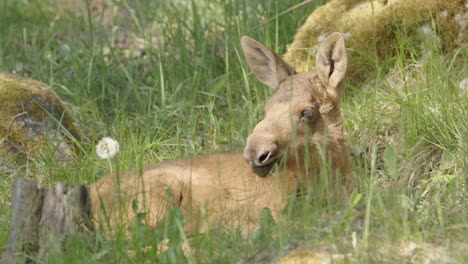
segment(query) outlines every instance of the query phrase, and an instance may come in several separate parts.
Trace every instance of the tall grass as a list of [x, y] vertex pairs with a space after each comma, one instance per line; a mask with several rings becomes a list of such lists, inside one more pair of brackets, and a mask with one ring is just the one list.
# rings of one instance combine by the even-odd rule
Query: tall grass
[[[23, 166], [6, 164], [10, 169], [0, 179], [0, 220], [0, 252], [4, 247], [8, 236], [11, 183], [17, 177], [34, 177], [44, 184], [59, 181], [89, 184], [109, 172], [108, 163], [98, 159], [94, 152], [95, 143], [104, 136], [111, 136], [121, 143], [121, 151], [111, 163], [115, 170], [127, 170], [151, 162], [197, 154], [242, 149], [246, 137], [261, 117], [262, 104], [270, 93], [269, 88], [254, 80], [241, 54], [239, 37], [249, 35], [281, 54], [292, 40], [296, 30], [317, 5], [326, 1], [316, 1], [278, 17], [279, 13], [302, 1], [233, 1], [119, 1], [114, 14], [126, 13], [125, 17], [110, 15], [110, 25], [99, 25], [99, 17], [90, 16], [91, 7], [83, 3], [80, 14], [61, 9], [49, 1], [3, 1], [0, 6], [0, 68], [49, 83], [65, 101], [76, 117], [87, 138], [80, 143], [83, 151], [69, 164], [60, 164], [44, 155]], [[183, 234], [183, 214], [176, 208], [172, 209], [158, 229], [151, 232], [137, 222], [130, 229], [130, 238], [121, 233], [109, 238], [97, 237], [95, 241], [70, 241], [65, 254], [53, 256], [49, 262], [101, 263], [160, 261], [172, 263], [229, 263], [243, 260], [259, 252], [253, 259], [276, 256], [297, 244], [305, 244], [339, 253], [354, 252], [358, 262], [395, 262], [401, 255], [377, 250], [397, 241], [426, 242], [453, 248], [457, 258], [461, 259], [467, 255], [456, 247], [467, 235], [464, 204], [467, 146], [467, 94], [457, 86], [466, 75], [467, 48], [444, 53], [436, 43], [421, 43], [403, 28], [398, 28], [396, 57], [377, 66], [371, 53], [367, 65], [375, 65], [369, 70], [368, 83], [348, 81], [348, 91], [343, 102], [346, 126], [351, 142], [362, 150], [355, 158], [355, 175], [359, 186], [346, 204], [328, 200], [321, 187], [327, 185], [325, 176], [302, 197], [292, 197], [283, 220], [271, 220], [267, 209], [259, 214], [260, 229], [246, 237], [235, 231], [213, 231], [201, 234]], [[115, 42], [122, 34], [141, 46], [134, 55], [128, 56], [134, 50], [119, 47]], [[159, 251], [154, 245], [163, 240], [167, 242], [167, 250]], [[179, 246], [184, 240], [189, 249], [184, 252]], [[351, 247], [353, 235], [357, 241], [357, 247]]]

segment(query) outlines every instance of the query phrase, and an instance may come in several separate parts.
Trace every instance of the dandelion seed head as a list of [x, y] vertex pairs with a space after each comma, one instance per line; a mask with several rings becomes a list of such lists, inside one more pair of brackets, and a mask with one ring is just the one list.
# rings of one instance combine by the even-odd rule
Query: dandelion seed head
[[355, 250], [357, 247], [357, 236], [356, 232], [352, 232], [352, 245]]
[[462, 80], [459, 84], [459, 89], [463, 91], [468, 91], [468, 78], [466, 78]]
[[433, 32], [432, 31], [431, 26], [427, 23], [425, 24], [421, 27], [421, 30], [425, 37], [428, 38], [432, 37]]
[[99, 157], [103, 159], [108, 159], [114, 157], [119, 151], [119, 143], [113, 139], [108, 137], [104, 137], [104, 138], [100, 140], [96, 148], [96, 152]]

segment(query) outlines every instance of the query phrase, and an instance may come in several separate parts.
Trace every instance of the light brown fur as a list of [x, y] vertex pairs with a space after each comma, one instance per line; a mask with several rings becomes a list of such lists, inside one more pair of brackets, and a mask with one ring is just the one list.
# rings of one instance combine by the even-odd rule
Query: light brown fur
[[[351, 171], [342, 124], [339, 102], [343, 89], [343, 79], [346, 71], [347, 61], [343, 38], [340, 33], [335, 33], [323, 42], [317, 56], [317, 73], [305, 72], [297, 73], [276, 54], [256, 41], [246, 37], [242, 37], [242, 45], [247, 62], [258, 79], [272, 88], [274, 92], [265, 105], [265, 117], [255, 128], [249, 137], [243, 154], [220, 154], [182, 159], [151, 164], [129, 172], [108, 175], [90, 186], [93, 212], [95, 218], [106, 224], [127, 226], [135, 216], [131, 201], [137, 201], [139, 211], [148, 213], [144, 223], [155, 227], [161, 220], [170, 206], [179, 206], [184, 214], [188, 231], [201, 231], [211, 228], [240, 228], [244, 231], [251, 231], [256, 224], [258, 212], [265, 207], [270, 208], [274, 217], [284, 208], [287, 196], [293, 194], [299, 188], [299, 183], [319, 171], [321, 165], [317, 146], [322, 146], [332, 169], [332, 174], [349, 175]], [[304, 160], [306, 152], [310, 153], [310, 160]], [[274, 164], [278, 164], [277, 169], [270, 172]]]

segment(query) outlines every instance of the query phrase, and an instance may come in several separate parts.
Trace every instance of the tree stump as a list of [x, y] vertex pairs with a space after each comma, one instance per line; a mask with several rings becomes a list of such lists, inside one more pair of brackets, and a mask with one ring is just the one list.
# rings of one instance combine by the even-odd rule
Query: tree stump
[[78, 184], [66, 184], [59, 182], [55, 186], [48, 188], [40, 188], [34, 180], [26, 179], [18, 179], [13, 183], [12, 226], [8, 246], [2, 257], [2, 263], [26, 263], [35, 260], [46, 260], [48, 256], [52, 253], [62, 250], [67, 241], [70, 236], [75, 235], [81, 236], [85, 239], [91, 239], [91, 235], [94, 230], [90, 217], [91, 212], [89, 194], [86, 187]]
[[37, 184], [34, 180], [21, 178], [13, 182], [13, 198], [11, 224], [12, 226], [7, 248], [3, 255], [2, 262], [6, 264], [13, 263], [24, 263], [32, 260], [28, 257], [32, 255], [39, 249], [38, 240], [39, 232], [38, 228], [41, 216], [41, 212], [43, 200], [43, 190], [37, 186]]

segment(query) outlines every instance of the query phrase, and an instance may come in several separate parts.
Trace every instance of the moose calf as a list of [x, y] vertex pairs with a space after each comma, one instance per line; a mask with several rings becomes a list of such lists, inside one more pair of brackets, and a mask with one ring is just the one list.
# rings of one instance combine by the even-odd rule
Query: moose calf
[[339, 102], [344, 89], [343, 81], [347, 66], [347, 57], [343, 36], [339, 33], [334, 33], [321, 43], [316, 58], [316, 72], [297, 72], [274, 52], [251, 38], [244, 36], [241, 41], [244, 54], [250, 68], [259, 81], [269, 86], [273, 93], [264, 106], [265, 116], [256, 126], [248, 139], [243, 153], [200, 156], [151, 164], [129, 172], [107, 175], [90, 186], [93, 212], [95, 218], [111, 225], [127, 225], [134, 219], [135, 214], [132, 203], [137, 202], [139, 211], [146, 212], [144, 223], [151, 226], [157, 226], [171, 206], [178, 206], [184, 215], [188, 232], [202, 231], [208, 228], [225, 227], [238, 227], [247, 232], [256, 226], [258, 212], [265, 207], [269, 207], [274, 217], [284, 208], [287, 196], [293, 194], [305, 178], [315, 176], [320, 168], [319, 148], [323, 148], [328, 165], [331, 169], [331, 178], [338, 174], [348, 178], [351, 171], [343, 128]]

